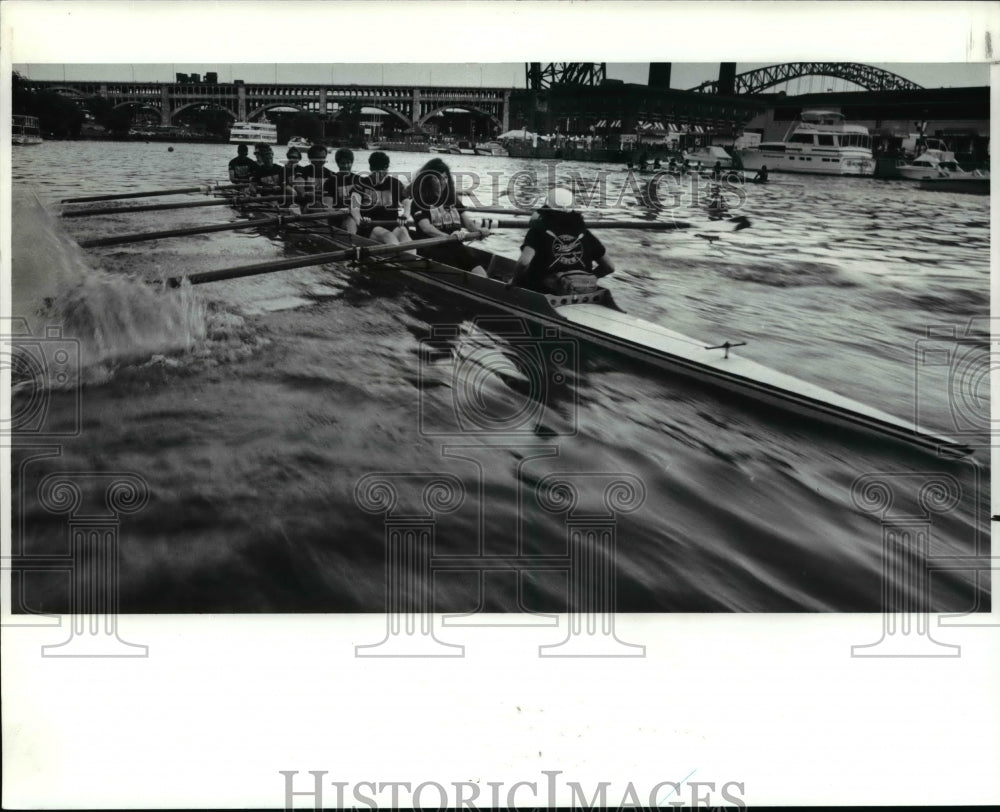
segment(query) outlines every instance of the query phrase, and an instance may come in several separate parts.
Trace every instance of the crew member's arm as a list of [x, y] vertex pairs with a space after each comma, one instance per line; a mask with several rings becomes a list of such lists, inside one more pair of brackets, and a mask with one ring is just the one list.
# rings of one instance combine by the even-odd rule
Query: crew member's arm
[[615, 268], [612, 262], [604, 255], [599, 258], [596, 262], [595, 275], [599, 278], [606, 276], [614, 272]]
[[470, 231], [479, 231], [481, 240], [491, 233], [487, 227], [477, 228], [474, 222], [466, 211], [463, 208], [460, 213], [460, 216], [463, 229]]
[[508, 283], [509, 286], [521, 285], [531, 263], [535, 255], [535, 249], [526, 245], [522, 247], [521, 253], [515, 264], [513, 275]]
[[350, 203], [349, 208], [351, 217], [359, 224], [362, 224], [361, 201], [361, 194], [357, 187], [353, 187], [350, 196]]

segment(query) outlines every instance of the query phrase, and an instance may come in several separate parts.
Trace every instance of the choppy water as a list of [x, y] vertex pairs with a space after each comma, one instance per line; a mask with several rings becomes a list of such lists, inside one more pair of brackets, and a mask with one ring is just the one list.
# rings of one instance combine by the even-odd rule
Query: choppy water
[[[526, 343], [469, 306], [428, 289], [339, 264], [167, 291], [140, 281], [276, 258], [304, 249], [271, 233], [227, 232], [83, 251], [70, 240], [233, 220], [225, 206], [61, 220], [31, 203], [32, 194], [52, 213], [61, 197], [190, 186], [224, 179], [231, 148], [219, 145], [48, 143], [14, 152], [14, 314], [35, 337], [60, 328], [34, 347], [47, 376], [43, 390], [22, 375], [12, 405], [21, 429], [13, 460], [15, 549], [32, 556], [65, 554], [70, 523], [42, 493], [48, 475], [66, 472], [82, 487], [83, 511], [101, 504], [109, 474], [134, 473], [148, 486], [148, 503], [120, 519], [121, 610], [129, 612], [382, 611], [386, 603], [386, 535], [409, 530], [433, 533], [435, 558], [469, 556], [468, 568], [436, 571], [433, 606], [439, 611], [577, 609], [566, 570], [503, 566], [480, 578], [476, 556], [567, 556], [567, 534], [575, 527], [614, 527], [617, 606], [622, 611], [877, 611], [882, 607], [883, 535], [901, 524], [930, 528], [930, 556], [965, 556], [988, 550], [988, 455], [981, 449], [959, 461], [799, 420], [558, 336]], [[698, 226], [685, 232], [598, 231], [619, 268], [608, 284], [624, 310], [711, 343], [746, 340], [742, 355], [982, 447], [988, 431], [989, 198], [925, 192], [905, 182], [783, 176], [747, 190], [742, 210], [753, 226], [737, 233], [709, 233], [704, 213], [684, 209], [678, 215]], [[952, 568], [932, 578], [934, 609], [959, 612], [988, 607], [989, 578]], [[66, 609], [66, 576], [35, 573], [25, 580], [25, 607], [34, 611]], [[547, 172], [540, 162], [451, 155], [452, 169], [499, 174], [501, 191], [519, 171]], [[606, 184], [628, 217], [669, 220], [677, 212], [647, 210], [622, 189], [626, 174], [607, 166]], [[593, 179], [601, 166], [560, 163], [552, 170], [560, 181]], [[369, 484], [382, 474], [399, 499], [387, 515]], [[486, 246], [515, 257], [522, 231], [501, 231]], [[866, 475], [895, 495], [892, 507], [866, 500]], [[522, 363], [554, 348], [565, 351], [559, 370]], [[580, 501], [568, 512], [552, 479], [572, 480]], [[393, 152], [393, 170], [415, 170], [430, 156]], [[614, 479], [628, 483], [624, 501], [605, 503], [604, 487]], [[933, 483], [954, 490], [954, 503], [926, 497]], [[59, 367], [52, 358], [60, 347], [82, 359]], [[904, 576], [892, 571], [889, 585], [911, 592]]]

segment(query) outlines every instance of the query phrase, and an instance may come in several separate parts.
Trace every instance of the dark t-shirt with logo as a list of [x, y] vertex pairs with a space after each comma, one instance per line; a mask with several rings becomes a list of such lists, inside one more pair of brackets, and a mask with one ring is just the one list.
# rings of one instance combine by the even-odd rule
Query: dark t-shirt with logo
[[570, 271], [591, 273], [595, 262], [606, 254], [605, 247], [586, 227], [582, 217], [578, 212], [566, 212], [542, 207], [529, 229], [521, 248], [530, 247], [536, 251], [524, 280], [524, 286], [538, 290], [548, 290], [545, 280], [555, 274]]
[[239, 155], [230, 161], [228, 166], [233, 178], [237, 182], [249, 182], [253, 176], [254, 171], [259, 167], [258, 163], [247, 156]]

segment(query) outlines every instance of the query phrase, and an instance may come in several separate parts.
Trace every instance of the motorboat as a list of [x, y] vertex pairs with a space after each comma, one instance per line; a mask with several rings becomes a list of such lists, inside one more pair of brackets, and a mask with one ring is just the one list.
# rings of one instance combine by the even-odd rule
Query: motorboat
[[828, 110], [802, 111], [781, 142], [763, 142], [757, 147], [735, 151], [745, 170], [755, 171], [765, 166], [771, 171], [815, 174], [874, 176], [876, 163], [872, 151], [872, 141], [868, 129], [860, 125], [847, 123], [842, 113]]
[[232, 125], [230, 132], [230, 143], [243, 144], [255, 144], [260, 143], [270, 145], [278, 145], [277, 132], [277, 125], [266, 121], [260, 122], [238, 122]]
[[312, 142], [309, 140], [302, 137], [294, 136], [287, 141], [287, 148], [292, 148], [307, 149], [312, 146]]
[[489, 155], [499, 157], [507, 157], [509, 153], [501, 144], [495, 141], [480, 143], [475, 146], [475, 153], [479, 155]]
[[31, 145], [37, 145], [43, 143], [38, 118], [33, 116], [23, 115], [13, 115], [12, 120], [11, 141], [12, 145], [18, 145], [22, 146]]

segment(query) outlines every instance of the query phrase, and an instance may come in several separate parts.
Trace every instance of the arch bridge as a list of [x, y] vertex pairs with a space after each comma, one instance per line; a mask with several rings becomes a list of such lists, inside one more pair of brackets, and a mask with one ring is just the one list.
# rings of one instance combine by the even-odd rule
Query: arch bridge
[[905, 90], [922, 90], [920, 85], [883, 69], [859, 63], [825, 62], [797, 62], [774, 65], [735, 75], [735, 85], [730, 89], [723, 87], [726, 83], [722, 80], [706, 82], [690, 90], [694, 92], [730, 95], [753, 95], [795, 78], [821, 75], [842, 79], [858, 85], [870, 91]]
[[396, 117], [404, 127], [418, 131], [435, 115], [447, 109], [462, 109], [488, 117], [495, 126], [503, 131], [509, 130], [510, 90], [501, 88], [465, 87], [437, 88], [418, 86], [278, 84], [244, 83], [170, 83], [31, 81], [30, 85], [36, 89], [53, 91], [80, 101], [95, 97], [102, 97], [116, 107], [137, 106], [157, 111], [164, 125], [171, 125], [180, 113], [193, 107], [210, 107], [226, 111], [234, 121], [258, 121], [270, 110], [282, 108], [315, 113], [336, 118], [346, 109], [359, 106], [379, 109]]

